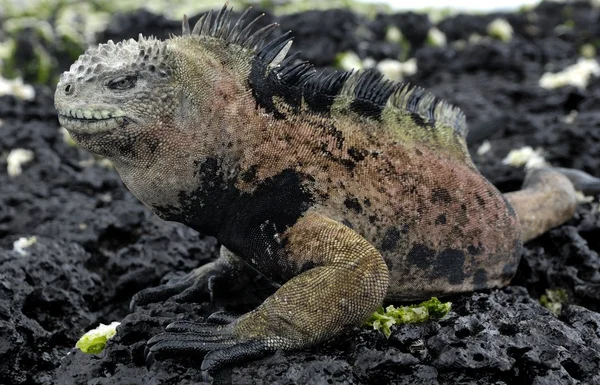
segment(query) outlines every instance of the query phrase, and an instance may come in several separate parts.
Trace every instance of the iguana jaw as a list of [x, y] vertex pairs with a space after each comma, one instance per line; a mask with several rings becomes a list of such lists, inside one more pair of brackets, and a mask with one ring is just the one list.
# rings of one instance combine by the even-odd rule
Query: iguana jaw
[[126, 122], [125, 112], [120, 109], [72, 109], [68, 110], [58, 110], [59, 123], [68, 130], [80, 134], [92, 134], [110, 131], [122, 126]]

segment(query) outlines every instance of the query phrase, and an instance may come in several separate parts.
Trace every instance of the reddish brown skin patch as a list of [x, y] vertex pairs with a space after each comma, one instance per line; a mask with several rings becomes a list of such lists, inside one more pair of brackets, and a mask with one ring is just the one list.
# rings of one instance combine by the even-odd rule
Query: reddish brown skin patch
[[[243, 149], [240, 153], [241, 173], [250, 173], [256, 178], [249, 182], [239, 178], [238, 188], [250, 191], [261, 181], [288, 168], [312, 177], [306, 184], [317, 199], [314, 209], [324, 215], [350, 225], [381, 252], [390, 270], [390, 286], [387, 299], [414, 299], [473, 290], [476, 284], [482, 286], [482, 277], [487, 278], [486, 287], [497, 287], [507, 284], [506, 275], [501, 272], [506, 264], [518, 262], [519, 226], [517, 218], [512, 216], [502, 195], [472, 166], [461, 162], [441, 148], [433, 148], [417, 143], [401, 143], [377, 121], [357, 116], [327, 117], [306, 112], [299, 117], [279, 103], [287, 118], [281, 121], [247, 108], [253, 99], [242, 100], [229, 107], [228, 116]], [[415, 263], [408, 260], [408, 254], [415, 245], [423, 245], [435, 251], [432, 259]], [[392, 242], [389, 235], [395, 232], [399, 234]], [[480, 250], [478, 254], [468, 253], [474, 248]]]

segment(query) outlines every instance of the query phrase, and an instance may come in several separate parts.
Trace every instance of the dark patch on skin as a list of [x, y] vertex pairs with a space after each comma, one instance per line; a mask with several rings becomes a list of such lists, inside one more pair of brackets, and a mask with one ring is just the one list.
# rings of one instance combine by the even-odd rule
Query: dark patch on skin
[[383, 239], [381, 246], [381, 250], [383, 251], [387, 251], [395, 249], [398, 245], [400, 238], [401, 233], [400, 232], [397, 228], [391, 228], [389, 229], [388, 229]]
[[364, 160], [369, 153], [367, 150], [363, 149], [358, 149], [354, 147], [352, 147], [347, 150], [349, 156], [356, 162], [360, 162], [360, 161]]
[[340, 150], [344, 147], [343, 146], [345, 139], [343, 135], [343, 132], [338, 130], [335, 130], [336, 131], [333, 134], [334, 139], [335, 137], [336, 147], [339, 151]]
[[427, 270], [431, 267], [433, 259], [435, 255], [435, 250], [428, 247], [422, 244], [414, 244], [412, 248], [409, 252], [407, 256], [407, 261], [418, 268], [423, 270]]
[[354, 198], [348, 198], [344, 201], [344, 205], [349, 209], [359, 214], [362, 213], [362, 207], [357, 198], [353, 197]]
[[[239, 190], [229, 182], [226, 181], [218, 159], [211, 157], [201, 161], [195, 161], [194, 164], [197, 168], [193, 175], [198, 179], [199, 187], [194, 191], [190, 193], [182, 191], [178, 194], [178, 199], [182, 207], [180, 209], [169, 206], [154, 206], [155, 210], [160, 217], [166, 220], [181, 222], [207, 235], [214, 235], [220, 226], [224, 215], [228, 207], [240, 194]], [[212, 204], [202, 207], [204, 201], [210, 199]]]
[[401, 230], [402, 233], [404, 234], [408, 234], [409, 232], [409, 226], [408, 224], [404, 224]]
[[431, 197], [431, 202], [434, 204], [440, 204], [438, 203], [446, 204], [450, 204], [452, 201], [452, 199], [447, 189], [446, 189], [442, 187], [437, 187], [432, 190]]
[[117, 141], [116, 140], [115, 145], [117, 148], [118, 154], [122, 154], [128, 158], [131, 159], [136, 159], [138, 158], [138, 154], [137, 147], [134, 142], [135, 141], [130, 140], [127, 140], [123, 141]]
[[148, 138], [144, 140], [144, 142], [148, 149], [150, 154], [154, 154], [160, 143], [160, 142], [158, 139], [154, 138]]
[[300, 274], [308, 270], [310, 270], [318, 266], [312, 261], [308, 261], [303, 264], [298, 273], [299, 274]]
[[366, 197], [363, 201], [363, 204], [367, 207], [371, 207], [371, 203], [369, 199], [367, 198]]
[[475, 247], [474, 245], [469, 245], [467, 248], [467, 252], [472, 256], [474, 256], [481, 255], [483, 251], [483, 248], [480, 246]]
[[433, 265], [432, 272], [437, 277], [444, 276], [442, 277], [447, 277], [449, 284], [461, 284], [465, 278], [464, 269], [465, 255], [463, 251], [461, 250], [446, 248], [439, 253]]
[[485, 201], [480, 195], [476, 194], [475, 197], [479, 205], [483, 208], [486, 206]]
[[324, 135], [326, 135], [331, 138], [320, 142], [319, 147], [320, 151], [320, 155], [322, 155], [329, 160], [336, 163], [343, 165], [349, 171], [355, 170], [356, 165], [356, 161], [352, 158], [343, 158], [339, 156], [335, 156], [329, 149], [331, 143], [333, 143], [338, 150], [342, 149], [344, 145], [345, 139], [342, 131], [339, 130], [332, 124], [328, 125], [323, 125], [319, 126]]
[[446, 224], [446, 216], [445, 214], [441, 214], [436, 218], [435, 223], [437, 225], [442, 225]]
[[236, 186], [236, 180], [226, 180], [220, 161], [214, 158], [209, 158], [199, 164], [197, 175], [199, 187], [191, 193], [181, 192], [178, 197], [182, 208], [168, 207], [155, 207], [156, 211], [164, 219], [183, 223], [204, 234], [215, 236], [229, 249], [259, 271], [266, 274], [268, 278], [277, 282], [284, 282], [297, 273], [298, 266], [280, 266], [281, 254], [285, 252], [286, 239], [281, 235], [299, 219], [314, 203], [314, 198], [304, 185], [313, 181], [310, 177], [294, 170], [287, 169], [274, 176], [263, 181], [250, 193], [240, 191]]
[[483, 269], [478, 269], [475, 273], [473, 277], [473, 284], [475, 289], [477, 290], [482, 289], [486, 289], [488, 286], [488, 277], [487, 272]]
[[256, 179], [258, 166], [257, 165], [253, 165], [246, 170], [244, 170], [240, 175], [240, 179], [248, 184]]
[[328, 143], [326, 142], [321, 142], [320, 145], [320, 150], [322, 154], [323, 155], [327, 158], [329, 159], [333, 159], [333, 155], [328, 149]]
[[[102, 143], [110, 141], [116, 148], [115, 150], [111, 149], [109, 153], [101, 152], [105, 156], [110, 157], [110, 153], [112, 153], [131, 159], [138, 159], [140, 146], [136, 138], [131, 135], [120, 135], [116, 138], [112, 132], [106, 132], [104, 133], [89, 135], [91, 134], [84, 134], [70, 133], [74, 140], [84, 143], [91, 138], [97, 138], [98, 142]], [[125, 128], [131, 123], [126, 117], [123, 123], [118, 131], [127, 129]]]
[[370, 215], [368, 218], [369, 222], [372, 224], [376, 223], [378, 220], [377, 216], [373, 215]]
[[341, 159], [340, 158], [339, 163], [343, 165], [350, 171], [351, 171], [356, 167], [356, 163], [348, 159]]
[[[297, 274], [297, 268], [293, 266], [280, 266], [281, 258], [286, 243], [284, 239], [277, 240], [282, 233], [295, 224], [298, 220], [314, 203], [314, 198], [304, 185], [306, 181], [313, 181], [309, 176], [299, 173], [294, 170], [287, 169], [259, 184], [252, 193], [243, 193], [233, 203], [226, 212], [226, 216], [217, 237], [226, 247], [256, 267], [258, 271], [272, 273], [267, 277], [277, 281], [286, 280]], [[248, 261], [255, 257], [257, 261]]]
[[350, 220], [344, 219], [341, 223], [351, 229], [354, 229], [354, 225], [349, 221]]

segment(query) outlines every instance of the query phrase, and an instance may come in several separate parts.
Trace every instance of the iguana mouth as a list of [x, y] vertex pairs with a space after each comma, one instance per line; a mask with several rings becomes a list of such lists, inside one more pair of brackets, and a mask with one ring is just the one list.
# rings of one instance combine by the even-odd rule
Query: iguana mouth
[[60, 125], [73, 132], [83, 134], [92, 134], [104, 132], [112, 130], [121, 126], [125, 123], [126, 119], [124, 111], [117, 109], [104, 109], [100, 110], [84, 109], [71, 109], [73, 110], [58, 111], [58, 117]]

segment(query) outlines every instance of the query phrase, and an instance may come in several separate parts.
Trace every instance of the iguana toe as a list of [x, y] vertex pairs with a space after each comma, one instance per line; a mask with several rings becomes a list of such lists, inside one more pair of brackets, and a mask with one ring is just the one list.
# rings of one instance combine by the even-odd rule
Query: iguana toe
[[[209, 322], [217, 324], [228, 324], [234, 322], [240, 316], [226, 311], [217, 311], [210, 315], [207, 319]], [[167, 327], [168, 330], [170, 326], [174, 324], [172, 324]]]
[[180, 303], [193, 302], [198, 302], [203, 299], [209, 299], [214, 302], [215, 291], [232, 291], [241, 288], [254, 273], [249, 267], [230, 251], [221, 246], [219, 259], [200, 266], [184, 276], [173, 279], [165, 284], [143, 290], [134, 295], [130, 304], [132, 310], [137, 306], [150, 303], [161, 302], [168, 300]]
[[[209, 318], [207, 323], [197, 323], [186, 321], [177, 321], [167, 326], [166, 331], [153, 337], [148, 341], [145, 351], [146, 364], [148, 368], [153, 365], [155, 361], [167, 358], [185, 356], [185, 357], [204, 356], [201, 367], [203, 371], [213, 371], [233, 363], [246, 359], [259, 357], [273, 350], [264, 339], [244, 339], [237, 334], [235, 329], [238, 317], [234, 317], [230, 314], [223, 312], [218, 312]], [[231, 322], [223, 324], [226, 320]]]
[[204, 295], [209, 295], [212, 301], [214, 285], [211, 280], [212, 276], [200, 275], [195, 269], [182, 277], [172, 280], [165, 284], [145, 289], [135, 294], [130, 303], [130, 309], [133, 310], [137, 306], [145, 305], [151, 303], [162, 302], [166, 300], [170, 300], [181, 303], [198, 301]]

